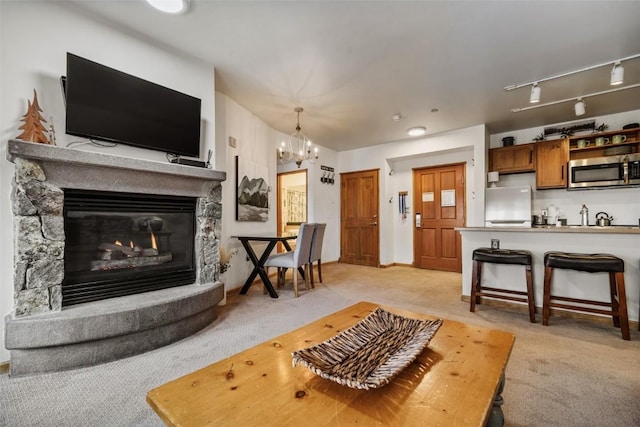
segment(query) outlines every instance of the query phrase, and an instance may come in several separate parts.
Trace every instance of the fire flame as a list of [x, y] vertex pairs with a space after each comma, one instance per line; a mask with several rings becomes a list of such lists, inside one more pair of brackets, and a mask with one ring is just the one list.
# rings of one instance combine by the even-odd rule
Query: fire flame
[[135, 246], [134, 245], [133, 241], [130, 241], [130, 248], [133, 249], [134, 249]]
[[153, 232], [150, 233], [151, 241], [151, 247], [156, 250], [158, 249], [157, 246], [157, 244], [155, 236]]
[[118, 246], [123, 246], [121, 242], [118, 240], [117, 240], [113, 243]]

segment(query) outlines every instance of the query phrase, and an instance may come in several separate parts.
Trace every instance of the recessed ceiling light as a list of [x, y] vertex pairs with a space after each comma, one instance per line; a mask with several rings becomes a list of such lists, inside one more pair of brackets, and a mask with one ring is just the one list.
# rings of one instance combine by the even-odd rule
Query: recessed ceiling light
[[413, 127], [407, 130], [407, 133], [411, 136], [421, 136], [425, 134], [426, 132], [426, 128], [421, 126], [417, 127]]
[[188, 8], [189, 4], [189, 0], [146, 0], [150, 5], [159, 10], [163, 12], [173, 14], [177, 14], [184, 13]]

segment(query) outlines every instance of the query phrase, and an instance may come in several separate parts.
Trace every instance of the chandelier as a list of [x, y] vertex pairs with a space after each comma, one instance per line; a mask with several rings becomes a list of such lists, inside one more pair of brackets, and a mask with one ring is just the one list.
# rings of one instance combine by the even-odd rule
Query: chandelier
[[290, 135], [288, 143], [282, 142], [281, 146], [279, 149], [279, 156], [281, 163], [286, 163], [293, 159], [299, 168], [304, 160], [312, 164], [316, 162], [313, 161], [318, 158], [318, 148], [314, 146], [313, 155], [311, 145], [312, 143], [307, 136], [302, 133], [301, 130], [299, 116], [305, 110], [301, 107], [295, 107], [294, 110], [297, 114], [297, 120], [296, 131]]

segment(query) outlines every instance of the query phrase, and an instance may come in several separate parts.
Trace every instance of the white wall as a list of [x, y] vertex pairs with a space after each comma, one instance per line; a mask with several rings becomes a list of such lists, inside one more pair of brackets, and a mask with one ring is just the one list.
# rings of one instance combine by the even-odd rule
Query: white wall
[[[222, 278], [227, 291], [241, 288], [254, 266], [246, 259], [246, 254], [239, 241], [232, 236], [243, 234], [262, 234], [277, 233], [277, 200], [276, 177], [278, 172], [285, 172], [298, 169], [295, 163], [280, 165], [277, 160], [277, 150], [282, 140], [289, 136], [273, 130], [256, 116], [225, 95], [216, 93], [216, 128], [217, 150], [226, 160], [227, 180], [223, 185], [223, 218], [222, 223], [223, 233], [221, 244], [228, 251], [238, 250], [231, 260], [231, 266], [224, 274]], [[323, 262], [337, 261], [339, 252], [339, 214], [337, 210], [339, 194], [339, 185], [328, 186], [320, 183], [321, 172], [320, 165], [335, 165], [336, 152], [320, 146], [320, 157], [315, 164], [303, 163], [300, 170], [307, 168], [308, 190], [308, 222], [326, 222], [327, 226], [323, 248]], [[240, 160], [250, 161], [268, 169], [268, 183], [272, 190], [269, 194], [269, 203], [270, 209], [268, 222], [240, 222], [235, 219], [236, 188], [235, 175], [235, 156], [239, 156]], [[259, 256], [265, 245], [254, 244], [255, 251]], [[231, 147], [228, 142], [230, 136], [236, 138], [236, 147]]]
[[[486, 180], [485, 160], [487, 153], [487, 134], [484, 124], [473, 127], [412, 140], [393, 142], [339, 153], [339, 172], [349, 172], [361, 170], [379, 169], [380, 201], [380, 264], [385, 265], [396, 263], [409, 264], [413, 262], [413, 209], [411, 197], [412, 191], [412, 168], [432, 166], [451, 163], [466, 162], [466, 225], [471, 226], [478, 226], [484, 223], [484, 191]], [[408, 191], [409, 214], [406, 221], [401, 220], [397, 203], [398, 191]], [[393, 174], [388, 173], [393, 169]]]
[[[589, 210], [589, 220], [591, 225], [595, 224], [595, 215], [599, 212], [605, 212], [614, 217], [613, 225], [637, 225], [640, 218], [640, 188], [607, 189], [570, 191], [563, 189], [541, 190], [535, 191], [535, 173], [525, 173], [523, 174], [501, 175], [498, 186], [532, 185], [533, 193], [532, 210], [538, 215], [541, 209], [545, 208], [552, 204], [556, 207], [566, 216], [568, 224], [580, 224], [580, 209], [582, 204], [586, 204]], [[550, 124], [540, 127], [523, 129], [519, 131], [490, 135], [490, 148], [501, 147], [501, 139], [505, 136], [515, 136], [517, 145], [531, 142], [533, 138], [543, 132], [544, 127], [557, 124]], [[603, 123], [609, 125], [608, 131], [613, 131], [622, 128], [625, 124], [640, 121], [640, 109], [619, 114], [595, 117], [596, 125]]]
[[[59, 147], [83, 138], [64, 135], [65, 120], [63, 100], [58, 78], [66, 73], [66, 51], [71, 52], [106, 65], [202, 99], [203, 133], [201, 147], [202, 154], [213, 148], [215, 131], [214, 68], [200, 63], [195, 63], [92, 20], [54, 2], [11, 2], [1, 1], [0, 9], [0, 152], [5, 153], [8, 140], [17, 137], [22, 115], [26, 112], [27, 100], [31, 100], [35, 87], [45, 120], [53, 119]], [[13, 310], [13, 222], [10, 203], [11, 183], [14, 171], [13, 164], [7, 161], [3, 153], [0, 160], [0, 215], [0, 279], [0, 314], [2, 318]], [[121, 145], [111, 149], [100, 149], [81, 144], [74, 149], [101, 151], [113, 154], [166, 162], [165, 154]], [[9, 353], [4, 347], [4, 320], [0, 324], [2, 339], [0, 349], [0, 362], [9, 360]]]

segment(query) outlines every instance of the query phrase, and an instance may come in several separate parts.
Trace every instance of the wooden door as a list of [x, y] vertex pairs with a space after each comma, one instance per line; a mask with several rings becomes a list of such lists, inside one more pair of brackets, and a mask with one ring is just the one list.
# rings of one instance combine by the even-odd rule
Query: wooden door
[[[462, 272], [461, 254], [461, 237], [459, 232], [453, 228], [465, 226], [465, 208], [464, 204], [465, 196], [465, 164], [455, 164], [442, 166], [417, 169], [413, 171], [414, 204], [415, 208], [414, 217], [414, 262], [416, 267], [420, 268], [447, 271]], [[420, 226], [416, 221], [416, 217], [420, 213]]]
[[379, 267], [378, 194], [378, 170], [369, 170], [357, 172], [341, 174], [341, 252], [340, 261], [346, 263]]

